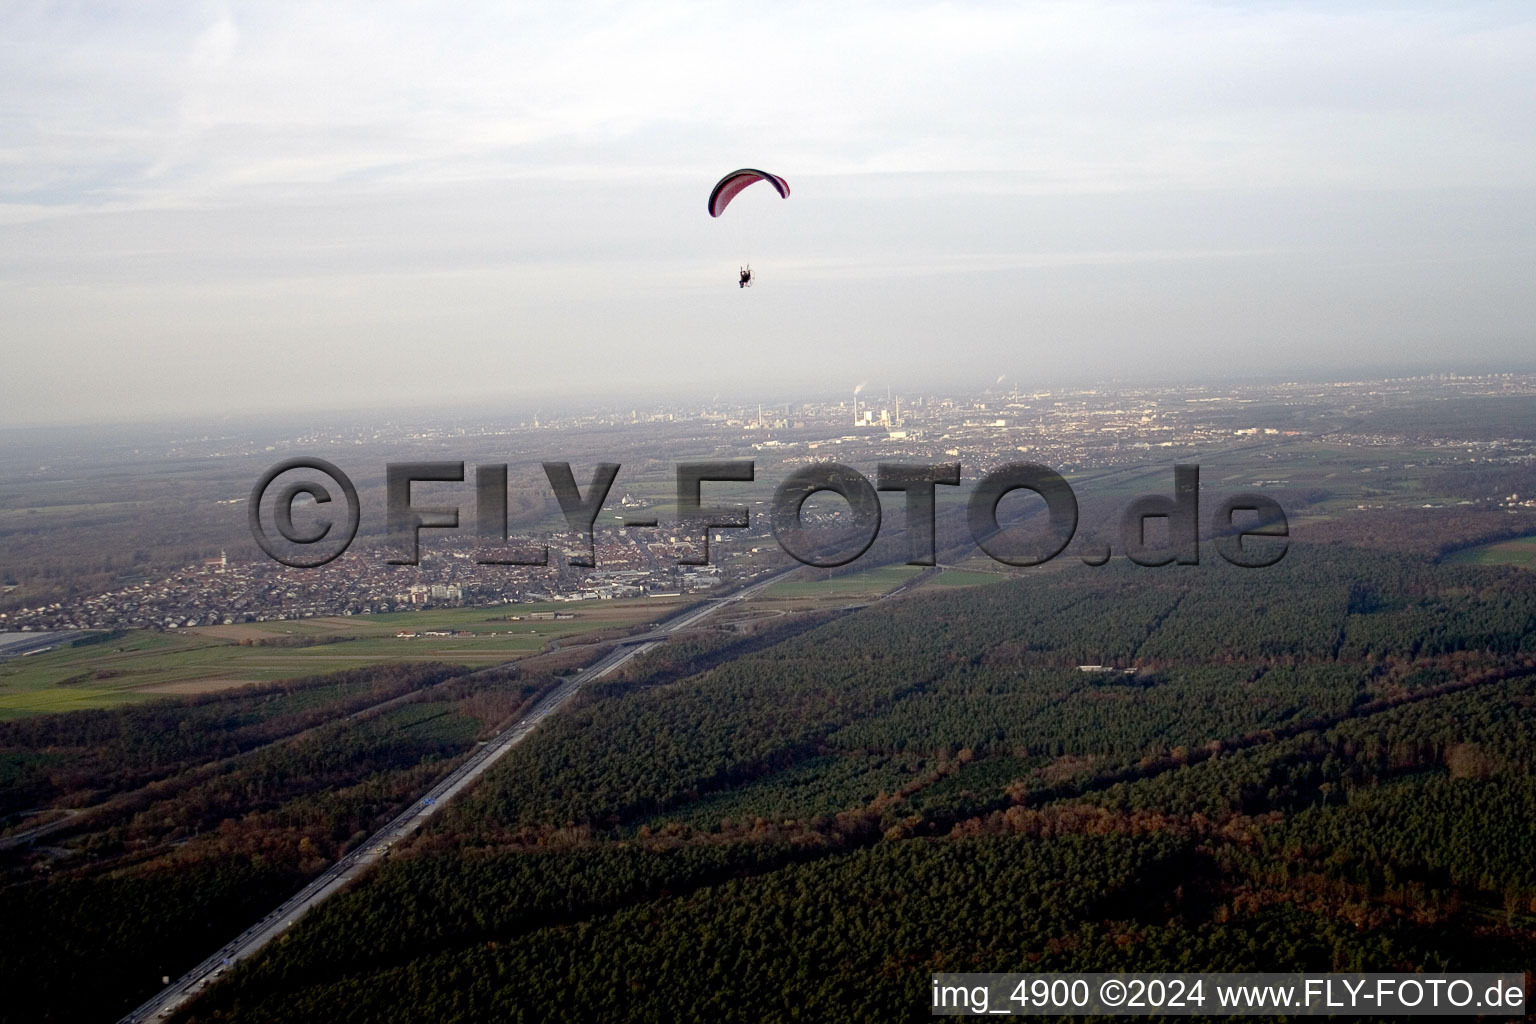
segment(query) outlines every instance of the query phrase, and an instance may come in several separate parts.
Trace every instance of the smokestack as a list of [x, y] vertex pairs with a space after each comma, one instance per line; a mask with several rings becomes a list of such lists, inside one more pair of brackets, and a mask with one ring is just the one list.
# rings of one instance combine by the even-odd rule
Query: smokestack
[[856, 427], [859, 423], [858, 400], [858, 389], [856, 388], [854, 392], [853, 403], [853, 422]]

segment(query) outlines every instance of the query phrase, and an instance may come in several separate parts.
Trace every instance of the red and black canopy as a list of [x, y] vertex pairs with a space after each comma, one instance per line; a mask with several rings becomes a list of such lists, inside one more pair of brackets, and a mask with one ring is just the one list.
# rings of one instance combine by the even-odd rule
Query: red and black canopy
[[782, 178], [764, 171], [748, 168], [743, 168], [725, 175], [714, 187], [709, 198], [708, 208], [711, 217], [719, 217], [734, 197], [758, 180], [767, 181], [776, 189], [781, 197], [787, 198], [791, 192], [788, 183]]

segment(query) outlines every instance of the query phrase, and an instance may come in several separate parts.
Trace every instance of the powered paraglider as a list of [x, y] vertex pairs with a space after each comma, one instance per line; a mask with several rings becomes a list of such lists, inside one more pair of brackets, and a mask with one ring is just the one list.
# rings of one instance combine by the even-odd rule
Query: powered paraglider
[[[747, 188], [759, 181], [767, 181], [783, 199], [789, 196], [790, 190], [787, 182], [782, 178], [764, 171], [750, 168], [742, 168], [725, 175], [714, 187], [710, 194], [708, 208], [711, 217], [718, 218], [734, 198]], [[738, 285], [743, 289], [750, 287], [753, 281], [749, 264], [741, 268]]]

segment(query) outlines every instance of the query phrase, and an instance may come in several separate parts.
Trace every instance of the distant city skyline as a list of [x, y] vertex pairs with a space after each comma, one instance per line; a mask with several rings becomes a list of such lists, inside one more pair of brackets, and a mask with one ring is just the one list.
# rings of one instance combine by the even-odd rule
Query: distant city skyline
[[[553, 6], [434, 11], [403, 4], [304, 6], [234, 4], [114, 9], [30, 7], [0, 14], [0, 333], [6, 338], [0, 426], [410, 408], [645, 400], [656, 394], [831, 395], [864, 379], [908, 390], [981, 387], [998, 376], [1044, 387], [1139, 376], [1155, 381], [1532, 369], [1536, 315], [1536, 17], [1527, 5], [1150, 4], [774, 7], [611, 4], [596, 14]], [[784, 175], [792, 197], [744, 193], [718, 221], [703, 206], [717, 176], [744, 164]], [[754, 289], [736, 288], [737, 266], [752, 262]]]

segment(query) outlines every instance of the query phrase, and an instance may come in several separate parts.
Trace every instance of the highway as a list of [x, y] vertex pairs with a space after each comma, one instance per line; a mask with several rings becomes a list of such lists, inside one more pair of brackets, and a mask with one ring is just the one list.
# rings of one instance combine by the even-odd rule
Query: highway
[[39, 653], [66, 645], [88, 634], [84, 631], [76, 630], [32, 632], [0, 632], [0, 661]]
[[63, 817], [30, 828], [4, 837], [0, 837], [0, 851], [26, 845], [71, 825], [85, 811], [75, 808], [62, 809]]
[[789, 570], [772, 575], [730, 594], [707, 601], [668, 620], [642, 636], [624, 639], [599, 661], [571, 677], [544, 696], [526, 714], [484, 744], [464, 762], [393, 819], [273, 911], [120, 1020], [120, 1024], [132, 1024], [168, 1018], [185, 1003], [216, 981], [231, 965], [250, 957], [289, 928], [307, 911], [348, 884], [381, 859], [394, 843], [411, 835], [451, 799], [478, 779], [492, 764], [527, 737], [546, 718], [560, 709], [586, 684], [611, 673], [676, 632], [692, 627], [719, 609], [751, 597], [794, 571]]

